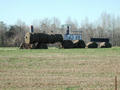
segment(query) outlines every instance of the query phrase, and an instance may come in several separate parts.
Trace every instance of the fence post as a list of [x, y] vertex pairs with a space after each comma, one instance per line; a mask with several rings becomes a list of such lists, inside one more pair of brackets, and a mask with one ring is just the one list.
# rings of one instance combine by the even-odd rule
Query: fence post
[[115, 90], [117, 90], [117, 76], [115, 76]]

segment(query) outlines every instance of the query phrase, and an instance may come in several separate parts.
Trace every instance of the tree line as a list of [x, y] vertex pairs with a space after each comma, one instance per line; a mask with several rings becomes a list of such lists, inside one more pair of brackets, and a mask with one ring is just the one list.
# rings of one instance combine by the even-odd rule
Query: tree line
[[[73, 34], [77, 34], [82, 33], [82, 38], [86, 43], [90, 41], [90, 38], [94, 37], [95, 38], [109, 38], [113, 46], [120, 46], [120, 17], [109, 14], [105, 12], [101, 14], [101, 15], [96, 21], [92, 22], [89, 21], [88, 18], [86, 18], [80, 22], [79, 24], [77, 20], [71, 20], [71, 18], [68, 18], [65, 23], [66, 24], [70, 25], [70, 33]], [[25, 33], [30, 31], [30, 26], [26, 25], [25, 22], [19, 20], [16, 24], [12, 25], [8, 25], [6, 24], [2, 21], [0, 21], [0, 46], [19, 46], [23, 41], [24, 43], [24, 37]], [[66, 32], [66, 26], [61, 24], [61, 21], [57, 18], [55, 17], [51, 19], [47, 18], [45, 18], [41, 20], [34, 20], [32, 24], [33, 24], [34, 28], [34, 32], [46, 33], [50, 34], [53, 33], [60, 34], [64, 35]]]

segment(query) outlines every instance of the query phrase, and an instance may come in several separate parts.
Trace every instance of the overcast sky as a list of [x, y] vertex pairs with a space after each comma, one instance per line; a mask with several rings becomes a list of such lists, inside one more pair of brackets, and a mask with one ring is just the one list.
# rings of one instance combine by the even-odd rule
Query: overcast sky
[[46, 17], [49, 18], [56, 17], [60, 19], [62, 23], [63, 23], [68, 19], [66, 18], [71, 17], [71, 19], [79, 21], [84, 20], [87, 16], [89, 20], [89, 21], [93, 21], [97, 19], [101, 14], [103, 12], [105, 12], [116, 15], [116, 16], [120, 16], [120, 0], [0, 0], [0, 21], [3, 21], [7, 24], [12, 24], [16, 23], [17, 20], [21, 20], [25, 22], [26, 24], [30, 24], [34, 21], [32, 20], [41, 19], [42, 19]]

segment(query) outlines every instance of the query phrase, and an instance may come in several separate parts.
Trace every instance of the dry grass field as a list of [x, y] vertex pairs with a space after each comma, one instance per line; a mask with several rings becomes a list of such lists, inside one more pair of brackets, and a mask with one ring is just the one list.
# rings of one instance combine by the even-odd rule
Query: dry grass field
[[30, 50], [20, 50], [17, 48], [0, 48], [0, 90], [114, 90], [115, 86], [114, 84], [115, 80], [115, 76], [117, 76], [118, 84], [118, 90], [120, 90], [120, 48], [118, 47], [113, 47], [115, 48], [103, 49], [59, 49], [51, 48], [47, 50], [42, 49], [40, 50], [34, 50], [36, 49]]

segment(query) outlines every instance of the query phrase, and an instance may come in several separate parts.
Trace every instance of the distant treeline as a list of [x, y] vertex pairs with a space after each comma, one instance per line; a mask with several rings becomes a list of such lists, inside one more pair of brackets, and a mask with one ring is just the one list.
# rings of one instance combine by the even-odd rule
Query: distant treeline
[[[69, 24], [70, 26], [70, 33], [73, 34], [80, 34], [78, 33], [82, 32], [82, 37], [83, 39], [86, 43], [90, 41], [90, 38], [94, 37], [95, 38], [109, 38], [113, 46], [120, 46], [120, 17], [105, 13], [102, 13], [99, 19], [93, 22], [89, 22], [89, 20], [87, 18], [80, 23], [82, 24], [80, 24], [75, 20], [71, 20], [69, 17], [66, 21], [65, 24]], [[0, 21], [0, 46], [19, 46], [21, 42], [24, 42], [24, 36], [26, 32], [30, 31], [30, 26], [27, 25], [23, 22], [19, 20], [15, 25], [7, 25], [2, 21]], [[34, 32], [49, 33], [56, 33], [63, 34], [63, 36], [66, 32], [66, 27], [63, 27], [59, 19], [54, 17], [55, 18], [49, 19], [50, 18], [45, 18], [42, 20], [34, 20], [33, 24], [34, 28]]]

